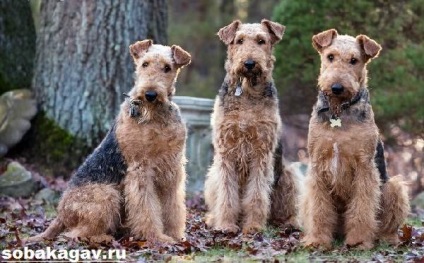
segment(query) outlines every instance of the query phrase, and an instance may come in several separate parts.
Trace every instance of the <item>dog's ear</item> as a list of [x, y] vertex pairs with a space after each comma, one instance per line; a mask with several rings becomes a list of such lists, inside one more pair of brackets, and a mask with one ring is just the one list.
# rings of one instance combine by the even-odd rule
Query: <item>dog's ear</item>
[[177, 45], [172, 45], [171, 49], [172, 51], [172, 56], [174, 60], [177, 67], [182, 67], [189, 64], [191, 61], [191, 55], [186, 51], [179, 46]]
[[276, 22], [271, 21], [266, 19], [262, 19], [261, 24], [265, 26], [268, 30], [270, 34], [271, 38], [271, 44], [273, 45], [279, 42], [282, 38], [286, 27]]
[[231, 44], [233, 41], [235, 37], [235, 35], [240, 25], [242, 24], [240, 20], [235, 20], [230, 24], [220, 29], [217, 34], [222, 41], [227, 45]]
[[363, 51], [365, 57], [365, 61], [368, 62], [370, 59], [375, 58], [378, 56], [382, 48], [377, 42], [371, 39], [365, 35], [358, 35], [356, 38], [356, 39], [360, 46]]
[[153, 41], [149, 39], [146, 40], [140, 41], [139, 41], [129, 46], [131, 56], [133, 57], [134, 61], [134, 62], [143, 55], [153, 43]]
[[331, 29], [324, 31], [313, 36], [312, 39], [312, 43], [314, 48], [319, 52], [321, 52], [323, 48], [328, 46], [332, 44], [333, 39], [337, 37], [338, 35], [337, 31], [334, 29]]

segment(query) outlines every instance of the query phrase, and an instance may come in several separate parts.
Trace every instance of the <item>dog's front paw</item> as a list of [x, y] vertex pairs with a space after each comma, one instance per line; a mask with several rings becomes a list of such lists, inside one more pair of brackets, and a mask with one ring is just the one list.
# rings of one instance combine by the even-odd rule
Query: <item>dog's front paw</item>
[[350, 248], [354, 248], [360, 250], [369, 250], [373, 248], [374, 247], [374, 243], [373, 241], [357, 240], [346, 240], [345, 242], [345, 246], [350, 249]]
[[114, 239], [111, 235], [103, 234], [101, 235], [99, 235], [88, 237], [89, 240], [94, 243], [110, 243], [114, 241]]
[[204, 219], [206, 226], [211, 227], [213, 227], [214, 223], [214, 218], [212, 214], [211, 213], [207, 213]]
[[237, 233], [240, 229], [236, 224], [222, 224], [224, 225], [217, 226], [215, 229], [224, 233], [233, 233], [233, 234]]
[[370, 235], [366, 233], [361, 233], [358, 231], [351, 231], [347, 233], [345, 241], [345, 246], [348, 248], [356, 248], [362, 250], [370, 249], [374, 247], [374, 238]]
[[243, 231], [242, 229], [243, 234], [254, 234], [261, 231], [264, 228], [261, 225], [257, 224], [245, 224], [243, 227]]
[[315, 248], [324, 250], [328, 250], [332, 248], [331, 242], [331, 238], [319, 238], [307, 235], [307, 236], [304, 237], [301, 242], [305, 248]]
[[45, 239], [43, 235], [41, 234], [34, 236], [26, 238], [26, 239], [23, 240], [26, 242], [38, 242], [45, 241]]
[[168, 243], [172, 244], [176, 243], [176, 240], [169, 236], [164, 234], [160, 234], [160, 235], [155, 236], [151, 238], [151, 242], [152, 241], [163, 243]]
[[170, 237], [171, 236], [176, 242], [182, 242], [186, 240], [185, 235], [182, 233], [168, 233]]
[[397, 245], [399, 242], [399, 238], [397, 233], [392, 233], [394, 234], [387, 234], [383, 235], [379, 238], [381, 241], [386, 242], [391, 245]]

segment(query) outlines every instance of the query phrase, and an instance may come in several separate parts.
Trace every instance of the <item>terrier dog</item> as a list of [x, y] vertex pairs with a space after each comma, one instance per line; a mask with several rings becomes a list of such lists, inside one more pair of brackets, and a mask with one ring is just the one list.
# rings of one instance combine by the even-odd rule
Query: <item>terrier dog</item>
[[321, 57], [321, 71], [318, 80], [319, 92], [318, 101], [314, 107], [310, 121], [308, 140], [308, 149], [310, 157], [310, 170], [305, 183], [305, 192], [300, 203], [300, 217], [304, 225], [305, 235], [303, 242], [308, 245], [330, 248], [334, 235], [344, 237], [346, 246], [364, 249], [372, 248], [377, 238], [394, 244], [398, 241], [397, 228], [404, 222], [409, 210], [407, 190], [400, 177], [388, 178], [385, 171], [385, 164], [382, 145], [370, 102], [367, 86], [367, 64], [379, 55], [381, 47], [378, 43], [363, 34], [357, 36], [339, 35], [334, 28], [312, 36], [313, 47], [318, 51]]
[[[175, 92], [175, 82], [180, 69], [190, 63], [191, 56], [179, 46], [171, 46], [153, 45], [152, 40], [143, 40], [130, 46], [130, 51], [136, 66], [135, 85], [129, 93], [128, 98], [121, 106], [121, 110], [113, 126], [102, 142], [74, 174], [58, 206], [58, 215], [45, 232], [29, 239], [29, 241], [38, 241], [44, 239], [52, 239], [64, 230], [68, 231], [65, 235], [69, 237], [87, 237], [95, 241], [110, 240], [123, 221], [133, 237], [146, 239], [150, 241], [171, 242], [181, 240], [184, 236], [186, 210], [184, 202], [185, 194], [185, 151], [186, 129], [181, 119], [178, 106], [170, 100]], [[121, 211], [124, 207], [125, 214], [121, 221]]]
[[295, 213], [295, 184], [292, 174], [283, 166], [281, 138], [282, 124], [279, 114], [277, 93], [272, 76], [273, 66], [275, 59], [272, 53], [274, 45], [279, 42], [282, 38], [285, 27], [277, 23], [263, 19], [261, 23], [249, 24], [243, 24], [237, 20], [219, 30], [218, 35], [223, 42], [228, 46], [228, 57], [225, 64], [226, 75], [215, 102], [211, 123], [213, 130], [214, 159], [207, 176], [205, 184], [205, 200], [209, 210], [206, 219], [208, 226], [228, 232], [237, 232], [241, 220], [243, 233], [252, 233], [263, 229], [270, 214], [272, 222], [285, 223], [294, 223]]

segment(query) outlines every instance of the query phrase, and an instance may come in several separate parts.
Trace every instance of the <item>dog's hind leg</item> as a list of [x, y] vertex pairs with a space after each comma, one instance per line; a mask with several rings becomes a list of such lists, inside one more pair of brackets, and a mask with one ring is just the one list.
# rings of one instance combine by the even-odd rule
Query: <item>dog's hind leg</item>
[[118, 190], [115, 185], [107, 184], [89, 184], [84, 186], [72, 188], [65, 193], [58, 207], [59, 214], [69, 232], [64, 235], [72, 238], [83, 237], [101, 241], [98, 237], [109, 236], [108, 238], [104, 238], [104, 241], [108, 241], [111, 239], [109, 235], [115, 233], [117, 228], [120, 224], [120, 208], [122, 204], [122, 199], [121, 194]]
[[71, 188], [65, 191], [61, 200], [58, 206], [58, 216], [51, 224], [46, 231], [39, 235], [28, 239], [28, 241], [40, 241], [43, 239], [51, 239], [55, 237], [61, 232], [66, 229], [70, 232], [65, 233], [65, 236], [74, 238], [79, 237], [94, 238], [96, 237], [115, 233], [120, 221], [120, 217], [121, 195], [114, 185], [106, 184], [90, 184], [82, 186]]
[[48, 228], [42, 233], [32, 237], [27, 238], [26, 241], [29, 242], [37, 242], [42, 241], [48, 239], [52, 239], [54, 238], [62, 232], [65, 228], [63, 223], [59, 218], [55, 218], [50, 224]]

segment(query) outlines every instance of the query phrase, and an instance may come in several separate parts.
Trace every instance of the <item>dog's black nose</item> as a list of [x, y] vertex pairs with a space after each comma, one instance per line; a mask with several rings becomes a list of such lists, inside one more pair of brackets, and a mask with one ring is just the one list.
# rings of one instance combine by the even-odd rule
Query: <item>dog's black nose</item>
[[333, 84], [331, 87], [332, 93], [336, 95], [340, 95], [343, 92], [344, 88], [340, 83], [335, 83], [337, 84]]
[[145, 94], [145, 99], [146, 97], [147, 101], [152, 102], [156, 99], [157, 95], [157, 92], [153, 91], [146, 91]]
[[245, 67], [249, 70], [252, 70], [253, 69], [255, 65], [255, 61], [254, 61], [250, 59], [248, 59], [248, 60], [244, 62]]

